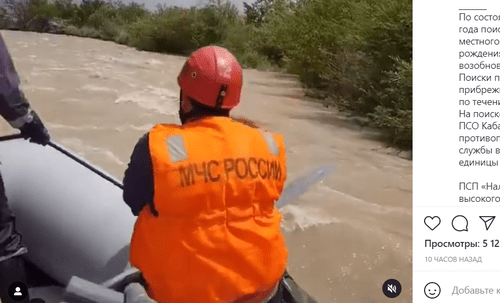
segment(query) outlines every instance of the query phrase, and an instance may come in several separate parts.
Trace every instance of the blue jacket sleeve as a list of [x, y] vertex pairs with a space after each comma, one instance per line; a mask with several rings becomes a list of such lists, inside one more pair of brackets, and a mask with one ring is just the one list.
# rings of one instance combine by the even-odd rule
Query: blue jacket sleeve
[[149, 132], [139, 139], [133, 151], [128, 167], [125, 172], [123, 183], [123, 197], [124, 201], [131, 209], [133, 214], [137, 216], [146, 204], [150, 205], [151, 212], [157, 216], [158, 214], [153, 204], [154, 190], [154, 185], [153, 170], [149, 147]]
[[12, 127], [17, 128], [21, 128], [24, 124], [32, 121], [33, 117], [31, 113], [30, 105], [28, 101], [25, 97], [20, 87], [20, 80], [14, 66], [13, 62], [6, 45], [1, 35], [0, 36], [0, 115], [9, 122]]

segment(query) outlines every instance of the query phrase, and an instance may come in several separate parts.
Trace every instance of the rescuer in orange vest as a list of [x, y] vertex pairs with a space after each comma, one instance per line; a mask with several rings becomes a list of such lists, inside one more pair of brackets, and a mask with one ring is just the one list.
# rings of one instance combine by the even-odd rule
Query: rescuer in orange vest
[[235, 303], [283, 302], [282, 278], [285, 273], [288, 254], [280, 227], [281, 215], [274, 205], [281, 193], [286, 179], [286, 157], [283, 136], [259, 130], [233, 120], [229, 115], [230, 110], [239, 104], [242, 85], [242, 68], [233, 55], [224, 48], [211, 46], [199, 49], [188, 58], [178, 77], [180, 89], [180, 118], [183, 126], [172, 124], [158, 124], [139, 140], [135, 147], [124, 177], [124, 200], [137, 217], [130, 247], [130, 264], [142, 271], [147, 292], [152, 299], [162, 303], [172, 302]]

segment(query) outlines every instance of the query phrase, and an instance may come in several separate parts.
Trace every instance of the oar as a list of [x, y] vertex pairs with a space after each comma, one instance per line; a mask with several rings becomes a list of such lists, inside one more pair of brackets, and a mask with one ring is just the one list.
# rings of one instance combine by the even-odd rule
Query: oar
[[131, 267], [131, 268], [126, 269], [125, 271], [118, 275], [100, 284], [101, 286], [122, 292], [127, 285], [133, 282], [139, 282], [142, 278], [141, 272], [136, 268]]
[[124, 303], [124, 294], [116, 291], [80, 278], [73, 275], [65, 289], [64, 299], [65, 297], [65, 302], [78, 303]]
[[97, 284], [81, 278], [74, 276], [71, 278], [65, 290], [65, 297], [69, 302], [78, 301], [74, 303], [123, 303], [124, 299], [123, 291], [128, 284], [141, 281], [142, 277], [140, 271], [135, 268], [128, 268], [123, 272], [116, 276], [100, 284]]
[[8, 135], [0, 137], [0, 142], [2, 141], [6, 141], [10, 140], [23, 138], [24, 137], [20, 134], [14, 134], [12, 135]]
[[301, 176], [288, 184], [281, 194], [280, 198], [275, 204], [278, 209], [283, 207], [295, 200], [303, 194], [313, 185], [322, 180], [338, 168], [336, 165], [320, 165], [311, 171]]
[[62, 153], [79, 163], [92, 171], [115, 185], [120, 188], [123, 189], [123, 185], [119, 182], [105, 173], [98, 169], [93, 166], [84, 160], [76, 156], [66, 149], [58, 144], [54, 142], [50, 142], [47, 144]]

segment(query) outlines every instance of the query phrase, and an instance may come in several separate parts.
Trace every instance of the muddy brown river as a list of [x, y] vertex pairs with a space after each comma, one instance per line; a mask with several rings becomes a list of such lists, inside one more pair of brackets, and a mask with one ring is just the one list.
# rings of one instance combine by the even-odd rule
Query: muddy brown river
[[[252, 119], [271, 131], [284, 134], [288, 155], [288, 179], [292, 180], [307, 171], [323, 164], [334, 164], [340, 167], [320, 184], [315, 185], [292, 205], [287, 205], [281, 210], [284, 216], [283, 229], [290, 255], [288, 267], [290, 273], [300, 285], [321, 302], [412, 302], [412, 162], [399, 156], [377, 139], [377, 132], [353, 123], [343, 115], [318, 103], [305, 100], [300, 86], [294, 77], [277, 73], [244, 69], [244, 82], [241, 104], [233, 113]], [[180, 123], [177, 113], [179, 91], [176, 78], [184, 62], [184, 57], [139, 51], [119, 44], [86, 38], [24, 32], [1, 31], [8, 46], [21, 79], [22, 86], [34, 109], [39, 113], [55, 141], [121, 180], [136, 140], [157, 123]], [[399, 280], [404, 288], [402, 293], [396, 300], [384, 297], [381, 284], [392, 278]], [[2, 119], [0, 127], [3, 135], [16, 133]]]

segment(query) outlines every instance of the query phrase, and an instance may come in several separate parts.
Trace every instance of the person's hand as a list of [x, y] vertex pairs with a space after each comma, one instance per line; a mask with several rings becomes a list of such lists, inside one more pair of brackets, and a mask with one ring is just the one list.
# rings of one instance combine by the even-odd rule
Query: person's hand
[[138, 283], [131, 283], [125, 288], [124, 293], [124, 303], [158, 303], [152, 299], [148, 297], [146, 291], [142, 285]]
[[47, 129], [45, 127], [36, 112], [32, 111], [33, 119], [31, 122], [25, 124], [20, 128], [21, 134], [25, 139], [30, 139], [30, 142], [36, 143], [38, 144], [45, 145], [50, 142], [50, 136]]

